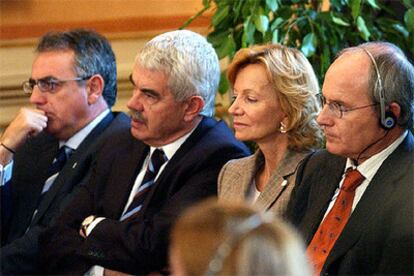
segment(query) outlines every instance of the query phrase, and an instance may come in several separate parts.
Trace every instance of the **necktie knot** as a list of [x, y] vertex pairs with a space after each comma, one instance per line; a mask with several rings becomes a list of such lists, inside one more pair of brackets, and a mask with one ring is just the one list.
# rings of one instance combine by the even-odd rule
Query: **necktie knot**
[[345, 174], [345, 179], [341, 189], [347, 192], [352, 192], [360, 185], [361, 185], [365, 178], [357, 169], [351, 169], [351, 168], [347, 170]]
[[50, 168], [49, 169], [48, 175], [49, 177], [57, 173], [62, 169], [65, 164], [67, 160], [71, 155], [73, 153], [73, 149], [67, 146], [62, 146], [59, 150], [55, 157], [53, 162]]
[[167, 160], [168, 159], [163, 150], [157, 149], [152, 154], [149, 166], [150, 166], [149, 168], [153, 173], [158, 171], [160, 168]]

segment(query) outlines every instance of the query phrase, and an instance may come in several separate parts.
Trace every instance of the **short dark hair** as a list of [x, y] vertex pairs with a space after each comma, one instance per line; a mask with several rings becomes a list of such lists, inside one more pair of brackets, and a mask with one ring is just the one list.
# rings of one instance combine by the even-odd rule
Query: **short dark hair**
[[101, 75], [105, 82], [105, 85], [103, 91], [103, 97], [110, 108], [114, 105], [117, 93], [117, 82], [116, 59], [110, 44], [108, 40], [103, 36], [91, 30], [81, 29], [75, 29], [63, 32], [52, 32], [48, 33], [41, 38], [36, 48], [36, 52], [39, 53], [50, 51], [73, 50], [75, 55], [74, 66], [75, 71], [79, 77], [91, 76], [95, 74]]

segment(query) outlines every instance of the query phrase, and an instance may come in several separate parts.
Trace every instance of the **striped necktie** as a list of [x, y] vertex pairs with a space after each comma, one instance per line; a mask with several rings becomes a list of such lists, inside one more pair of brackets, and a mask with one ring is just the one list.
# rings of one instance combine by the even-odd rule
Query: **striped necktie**
[[157, 148], [152, 155], [149, 163], [144, 177], [139, 188], [134, 197], [132, 201], [125, 212], [122, 216], [120, 220], [124, 220], [139, 212], [141, 209], [145, 199], [149, 192], [152, 188], [156, 177], [158, 173], [160, 168], [168, 159], [163, 151]]

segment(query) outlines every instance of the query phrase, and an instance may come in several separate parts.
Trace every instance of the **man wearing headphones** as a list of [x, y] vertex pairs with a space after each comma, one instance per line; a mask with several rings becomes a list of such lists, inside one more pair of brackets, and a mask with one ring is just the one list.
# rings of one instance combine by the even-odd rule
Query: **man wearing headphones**
[[315, 268], [315, 275], [371, 274], [413, 274], [413, 216], [413, 205], [414, 139], [411, 130], [413, 126], [414, 92], [414, 68], [399, 48], [390, 43], [380, 42], [371, 42], [343, 50], [328, 70], [325, 77], [322, 100], [323, 109], [317, 120], [326, 134], [326, 150], [313, 154], [299, 169], [296, 186], [287, 210], [287, 218], [299, 228], [308, 246], [307, 253]]

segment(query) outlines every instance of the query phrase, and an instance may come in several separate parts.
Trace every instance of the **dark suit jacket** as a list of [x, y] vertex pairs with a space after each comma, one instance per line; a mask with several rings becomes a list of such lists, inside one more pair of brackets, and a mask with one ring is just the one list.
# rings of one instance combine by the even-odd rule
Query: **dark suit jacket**
[[[322, 274], [331, 275], [391, 274], [398, 275], [413, 275], [413, 253], [414, 233], [413, 229], [414, 205], [414, 185], [413, 181], [414, 171], [414, 141], [413, 136], [410, 131], [401, 145], [385, 160], [370, 183], [330, 253], [322, 270]], [[296, 186], [288, 206], [287, 218], [299, 228], [307, 244], [309, 244], [325, 213], [344, 170], [346, 159], [330, 154], [324, 150], [315, 154], [299, 169]]]
[[[58, 223], [41, 238], [41, 248], [43, 255], [44, 272], [76, 274], [85, 273], [93, 264], [124, 272], [140, 274], [161, 269], [167, 267], [167, 258], [170, 227], [180, 212], [190, 205], [204, 198], [216, 195], [217, 187], [217, 177], [221, 168], [228, 160], [245, 156], [248, 152], [247, 148], [235, 139], [233, 134], [223, 122], [218, 122], [210, 118], [204, 118], [195, 130], [174, 155], [158, 178], [145, 201], [138, 217], [131, 220], [119, 221], [137, 175], [149, 150], [148, 146], [132, 137], [129, 131], [111, 138], [100, 151], [91, 181], [77, 196], [59, 219]], [[85, 240], [79, 234], [80, 225], [84, 218], [92, 214], [106, 219], [98, 224]]]
[[[38, 236], [61, 211], [76, 192], [76, 186], [86, 181], [90, 175], [92, 162], [99, 147], [109, 134], [125, 129], [129, 129], [129, 119], [124, 113], [114, 114], [110, 113], [94, 128], [68, 160], [51, 187], [38, 207], [38, 204], [42, 189], [47, 177], [47, 172], [58, 150], [58, 140], [44, 132], [27, 142], [16, 154], [14, 160], [13, 175], [10, 185], [11, 191], [12, 207], [10, 219], [1, 231], [6, 235], [6, 245], [1, 248], [1, 266], [3, 274], [32, 273], [36, 271], [36, 264], [35, 257], [37, 252]], [[32, 221], [32, 216], [37, 207], [38, 211]], [[29, 231], [25, 232], [29, 226]]]

